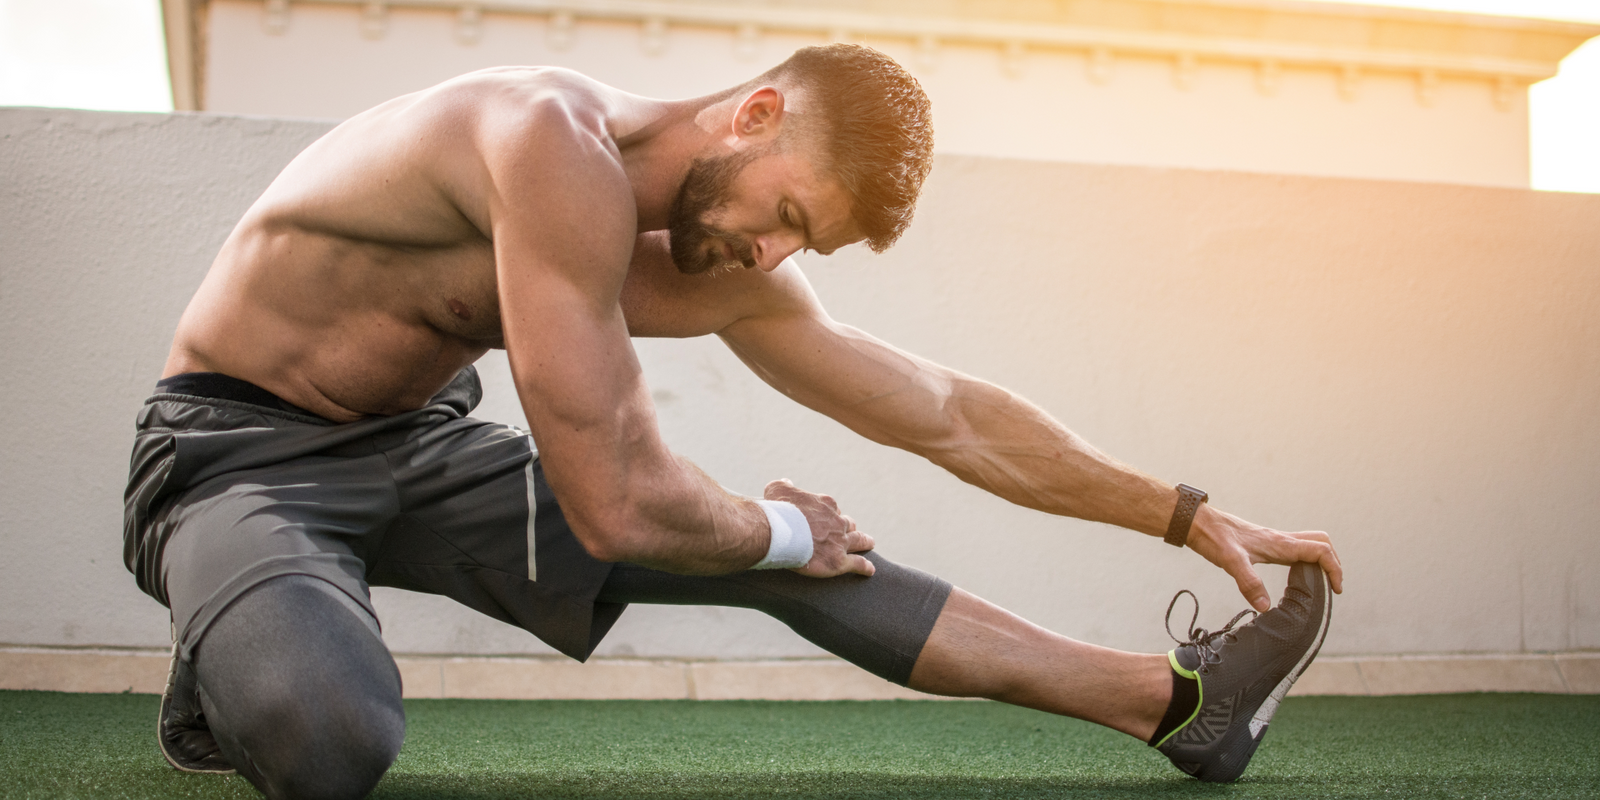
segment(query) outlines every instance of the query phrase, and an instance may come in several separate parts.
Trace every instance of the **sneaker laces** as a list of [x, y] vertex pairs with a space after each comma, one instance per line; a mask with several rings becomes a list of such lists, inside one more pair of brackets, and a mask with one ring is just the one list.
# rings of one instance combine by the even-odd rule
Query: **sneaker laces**
[[[1208, 674], [1208, 666], [1222, 661], [1217, 642], [1220, 638], [1223, 643], [1231, 643], [1237, 640], [1235, 627], [1246, 615], [1250, 615], [1252, 623], [1259, 613], [1252, 609], [1247, 609], [1234, 616], [1225, 626], [1213, 632], [1209, 632], [1197, 626], [1199, 606], [1197, 597], [1187, 589], [1178, 592], [1174, 597], [1166, 613], [1165, 627], [1170, 637], [1181, 646], [1193, 647], [1200, 659], [1199, 671]], [[1170, 625], [1171, 615], [1179, 598], [1187, 593], [1194, 602], [1194, 612], [1190, 621], [1187, 641], [1180, 639], [1171, 632]]]

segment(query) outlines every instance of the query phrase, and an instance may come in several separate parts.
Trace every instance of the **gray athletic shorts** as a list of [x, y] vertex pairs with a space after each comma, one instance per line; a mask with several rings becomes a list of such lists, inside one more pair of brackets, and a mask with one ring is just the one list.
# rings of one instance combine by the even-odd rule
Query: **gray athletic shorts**
[[325, 579], [371, 613], [368, 585], [382, 585], [444, 595], [495, 618], [522, 627], [557, 650], [585, 661], [630, 601], [749, 606], [773, 613], [812, 640], [887, 678], [903, 684], [951, 589], [948, 583], [875, 556], [880, 572], [871, 579], [850, 576], [818, 581], [780, 570], [707, 578], [677, 577], [626, 564], [600, 600], [614, 566], [591, 557], [573, 536], [545, 480], [531, 438], [520, 429], [467, 417], [483, 394], [475, 370], [469, 366], [421, 410], [338, 425], [298, 409], [253, 385], [220, 375], [196, 374], [164, 380], [140, 412], [125, 502], [125, 562], [142, 589], [171, 609], [180, 652], [187, 660], [215, 617], [251, 587], [278, 576], [300, 574]]
[[517, 429], [466, 417], [482, 396], [476, 373], [470, 366], [420, 410], [340, 425], [288, 407], [220, 398], [160, 392], [150, 397], [140, 413], [125, 506], [125, 560], [143, 590], [170, 608], [185, 657], [218, 614], [247, 589], [279, 575], [304, 574], [327, 580], [371, 612], [367, 585], [385, 585], [450, 596], [484, 613], [528, 630], [569, 657], [586, 658], [623, 609], [594, 601], [612, 565], [590, 557], [571, 533], [543, 477], [529, 435]]

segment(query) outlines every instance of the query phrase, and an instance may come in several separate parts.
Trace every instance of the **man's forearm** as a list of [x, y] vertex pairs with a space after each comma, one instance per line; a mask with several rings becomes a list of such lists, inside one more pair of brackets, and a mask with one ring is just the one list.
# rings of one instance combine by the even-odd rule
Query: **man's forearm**
[[573, 520], [580, 539], [597, 557], [610, 561], [625, 561], [679, 574], [726, 574], [749, 568], [766, 554], [771, 532], [766, 513], [757, 502], [729, 493], [691, 462], [668, 453], [668, 465], [661, 469], [632, 471], [623, 499]]
[[757, 502], [728, 492], [691, 462], [673, 455], [674, 469], [659, 483], [655, 476], [645, 475], [645, 481], [656, 485], [647, 490], [635, 510], [636, 532], [625, 560], [669, 572], [685, 574], [726, 574], [749, 568], [766, 554], [771, 532], [767, 516]]
[[951, 408], [954, 432], [948, 439], [924, 450], [923, 455], [962, 479], [1012, 502], [1046, 512], [1116, 525], [1152, 535], [1164, 534], [1177, 498], [1173, 487], [1116, 460], [1097, 449], [1032, 404], [1001, 387], [965, 377], [952, 386]]
[[[949, 397], [952, 432], [936, 446], [925, 448], [925, 455], [968, 482], [1021, 505], [1048, 512], [1109, 523], [1155, 536], [1164, 535], [1178, 501], [1175, 488], [1112, 459], [1024, 400], [1000, 388], [966, 377], [955, 382]], [[1334, 592], [1342, 592], [1342, 569], [1324, 531], [1287, 533], [1258, 526], [1203, 504], [1193, 518], [1186, 546], [1230, 574], [1256, 611], [1266, 612], [1272, 600], [1253, 564], [1315, 562], [1327, 572]]]

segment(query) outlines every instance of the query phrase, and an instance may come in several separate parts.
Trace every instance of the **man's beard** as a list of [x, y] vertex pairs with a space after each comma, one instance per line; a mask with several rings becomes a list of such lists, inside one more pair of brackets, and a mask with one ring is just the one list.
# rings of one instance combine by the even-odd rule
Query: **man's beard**
[[[697, 274], [720, 268], [756, 267], [752, 247], [739, 237], [712, 227], [701, 221], [708, 213], [726, 204], [732, 182], [749, 162], [760, 154], [752, 151], [694, 160], [669, 210], [668, 226], [671, 256], [676, 267], [684, 274]], [[726, 258], [720, 243], [726, 243], [733, 254], [733, 260]]]

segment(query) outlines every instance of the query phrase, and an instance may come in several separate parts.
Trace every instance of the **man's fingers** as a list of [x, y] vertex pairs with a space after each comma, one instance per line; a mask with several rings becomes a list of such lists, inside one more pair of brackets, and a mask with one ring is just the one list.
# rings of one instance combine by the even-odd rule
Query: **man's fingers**
[[1263, 581], [1246, 559], [1241, 559], [1239, 563], [1235, 563], [1228, 571], [1230, 575], [1234, 577], [1241, 593], [1255, 610], [1264, 613], [1270, 609], [1271, 605], [1270, 598]]
[[871, 577], [875, 572], [875, 565], [869, 560], [863, 556], [851, 554], [846, 556], [846, 562], [844, 572], [858, 574]]
[[1253, 525], [1223, 512], [1213, 511], [1202, 505], [1209, 512], [1199, 536], [1191, 534], [1190, 545], [1200, 554], [1234, 578], [1242, 595], [1260, 613], [1271, 609], [1271, 599], [1264, 583], [1252, 565], [1258, 563], [1289, 565], [1305, 562], [1318, 564], [1328, 576], [1330, 587], [1336, 592], [1342, 592], [1342, 566], [1328, 534], [1322, 531], [1282, 532]]
[[1317, 563], [1328, 576], [1329, 582], [1335, 593], [1342, 593], [1342, 565], [1326, 534], [1321, 532], [1308, 532], [1295, 535], [1299, 543], [1295, 550], [1293, 561]]
[[875, 542], [871, 536], [858, 530], [851, 530], [847, 536], [847, 552], [852, 553], [858, 553], [872, 550], [875, 546]]
[[1342, 593], [1342, 566], [1335, 551], [1329, 545], [1320, 555], [1317, 562], [1328, 576], [1331, 587], [1335, 593]]
[[769, 482], [764, 488], [763, 495], [764, 499], [780, 499], [774, 495], [785, 493], [791, 493], [797, 491], [793, 483], [786, 479], [778, 479]]

